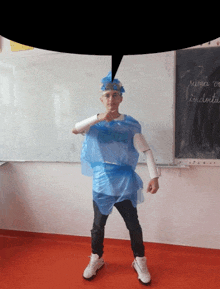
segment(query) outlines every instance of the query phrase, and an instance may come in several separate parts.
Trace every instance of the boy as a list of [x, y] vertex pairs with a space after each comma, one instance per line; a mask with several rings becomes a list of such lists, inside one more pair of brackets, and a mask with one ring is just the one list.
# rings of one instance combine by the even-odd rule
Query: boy
[[141, 133], [141, 126], [135, 119], [127, 115], [123, 115], [119, 113], [119, 106], [123, 99], [122, 94], [125, 90], [118, 79], [112, 80], [111, 71], [107, 76], [102, 79], [102, 88], [103, 94], [100, 99], [106, 109], [105, 113], [101, 113], [87, 119], [76, 124], [72, 132], [75, 134], [82, 133], [87, 133], [83, 145], [81, 155], [82, 173], [89, 176], [93, 176], [93, 198], [94, 218], [93, 227], [91, 231], [92, 243], [92, 253], [90, 262], [83, 274], [84, 279], [90, 280], [95, 276], [97, 271], [104, 265], [103, 254], [104, 230], [107, 219], [112, 210], [113, 206], [117, 208], [124, 220], [127, 228], [129, 231], [134, 258], [132, 265], [138, 274], [138, 278], [141, 283], [147, 286], [151, 281], [151, 277], [147, 267], [141, 226], [140, 226], [137, 213], [137, 204], [144, 201], [142, 190], [144, 184], [135, 171], [139, 155], [138, 151], [145, 154], [151, 179], [148, 185], [147, 192], [156, 193], [159, 187], [158, 182], [158, 174], [152, 153], [146, 141]]

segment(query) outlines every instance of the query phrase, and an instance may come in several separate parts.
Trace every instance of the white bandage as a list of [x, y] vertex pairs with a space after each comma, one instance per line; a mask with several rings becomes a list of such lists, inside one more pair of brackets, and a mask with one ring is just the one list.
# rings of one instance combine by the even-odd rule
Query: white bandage
[[75, 129], [80, 133], [84, 132], [85, 131], [91, 127], [89, 126], [91, 126], [97, 123], [98, 121], [98, 116], [97, 114], [93, 116], [82, 121], [75, 124]]
[[159, 176], [156, 165], [154, 159], [153, 154], [151, 150], [147, 150], [149, 151], [145, 151], [144, 153], [146, 160], [149, 172], [151, 179], [156, 178], [160, 177]]
[[150, 148], [146, 141], [144, 137], [141, 133], [138, 133], [134, 135], [134, 145], [137, 151], [138, 150], [139, 152], [143, 152], [149, 150], [150, 150]]
[[159, 177], [154, 159], [153, 154], [149, 146], [144, 137], [141, 133], [137, 133], [139, 134], [135, 134], [134, 139], [134, 145], [136, 149], [140, 152], [143, 152], [145, 156], [145, 158], [148, 168], [151, 179]]

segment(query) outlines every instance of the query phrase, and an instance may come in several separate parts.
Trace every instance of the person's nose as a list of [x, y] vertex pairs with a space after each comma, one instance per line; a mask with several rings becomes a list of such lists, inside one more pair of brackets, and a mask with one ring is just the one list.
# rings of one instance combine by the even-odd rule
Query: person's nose
[[112, 103], [114, 99], [113, 96], [110, 96], [109, 98], [109, 102]]

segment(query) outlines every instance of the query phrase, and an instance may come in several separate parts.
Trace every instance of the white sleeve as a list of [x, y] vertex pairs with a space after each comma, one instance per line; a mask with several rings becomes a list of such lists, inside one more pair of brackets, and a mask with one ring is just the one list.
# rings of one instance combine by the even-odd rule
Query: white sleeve
[[143, 135], [144, 134], [138, 133], [137, 132], [134, 136], [134, 145], [137, 151], [138, 150], [139, 152], [143, 152], [145, 151], [150, 150], [150, 148], [145, 139]]
[[98, 116], [97, 114], [93, 116], [82, 121], [75, 124], [75, 129], [80, 133], [82, 133], [88, 131], [90, 127], [91, 126], [97, 123], [98, 121]]
[[153, 154], [149, 146], [144, 137], [141, 133], [137, 133], [139, 134], [135, 134], [134, 139], [134, 145], [136, 149], [140, 152], [143, 152], [145, 156], [149, 172], [151, 179], [159, 177], [159, 174], [158, 174], [156, 165], [154, 159]]
[[160, 177], [159, 176], [156, 165], [154, 159], [153, 154], [151, 150], [149, 150], [144, 152], [145, 155], [148, 168], [151, 179], [156, 178]]

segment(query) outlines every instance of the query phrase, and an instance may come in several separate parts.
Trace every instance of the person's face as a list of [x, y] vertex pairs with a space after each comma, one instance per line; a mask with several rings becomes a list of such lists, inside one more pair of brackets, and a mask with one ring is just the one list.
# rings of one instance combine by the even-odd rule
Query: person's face
[[118, 110], [118, 108], [123, 99], [121, 95], [120, 95], [118, 91], [110, 90], [112, 91], [108, 91], [103, 94], [100, 99], [106, 108], [107, 111], [113, 111]]

